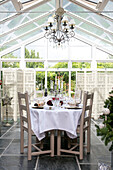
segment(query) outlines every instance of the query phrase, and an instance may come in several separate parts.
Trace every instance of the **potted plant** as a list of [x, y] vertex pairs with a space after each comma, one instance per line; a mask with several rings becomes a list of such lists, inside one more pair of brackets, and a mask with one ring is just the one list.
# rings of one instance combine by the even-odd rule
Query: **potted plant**
[[100, 117], [103, 119], [103, 123], [102, 123], [99, 125], [95, 125], [97, 129], [97, 136], [101, 136], [101, 141], [102, 139], [107, 147], [108, 143], [110, 143], [110, 146], [109, 151], [111, 151], [111, 169], [113, 169], [113, 87], [112, 89], [109, 93], [109, 95], [108, 99], [105, 100], [104, 104], [104, 108], [103, 113]]

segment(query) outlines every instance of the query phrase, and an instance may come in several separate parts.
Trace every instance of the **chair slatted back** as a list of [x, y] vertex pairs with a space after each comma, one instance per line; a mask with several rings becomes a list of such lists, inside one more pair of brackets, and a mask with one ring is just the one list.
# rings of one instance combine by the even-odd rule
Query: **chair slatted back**
[[[27, 92], [23, 94], [19, 92], [18, 93], [18, 99], [19, 103], [20, 117], [20, 122], [21, 126], [25, 129], [23, 130], [27, 130], [25, 131], [31, 130], [31, 126], [30, 115], [29, 102], [28, 97], [28, 93]], [[25, 125], [26, 122], [26, 127]]]
[[84, 125], [87, 121], [87, 126], [86, 124], [87, 127], [90, 126], [91, 121], [92, 107], [93, 103], [94, 93], [90, 93], [90, 95], [88, 92], [84, 92], [83, 104], [83, 108], [81, 118], [80, 127], [82, 130]]

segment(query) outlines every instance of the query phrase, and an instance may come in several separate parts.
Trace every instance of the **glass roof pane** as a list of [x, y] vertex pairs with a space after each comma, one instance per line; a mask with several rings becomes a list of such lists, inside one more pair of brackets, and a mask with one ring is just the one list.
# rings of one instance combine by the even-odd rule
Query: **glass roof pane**
[[67, 0], [63, 0], [63, 8], [68, 4], [69, 4], [71, 3]]
[[28, 15], [28, 17], [30, 17], [32, 19], [38, 16], [44, 14], [42, 13], [48, 12], [53, 9], [53, 8], [48, 5], [48, 3], [45, 4], [33, 9], [33, 11], [32, 9]]
[[0, 51], [2, 51], [11, 47], [19, 43], [16, 41], [12, 41], [14, 42], [10, 42], [10, 44], [5, 45], [1, 47], [0, 46]]
[[[75, 30], [77, 26], [84, 29], [85, 30], [90, 32], [96, 35], [96, 36], [100, 36], [105, 39], [110, 40], [110, 41], [113, 40], [113, 36], [112, 35], [107, 33], [102, 29], [97, 28], [92, 25], [79, 20], [79, 19], [74, 18], [75, 24]], [[73, 19], [68, 15], [67, 14], [68, 20]]]
[[[0, 5], [0, 12], [1, 10], [0, 16], [0, 20], [2, 20], [7, 17], [12, 15], [12, 12], [16, 12], [16, 11], [11, 1], [10, 1], [6, 3], [5, 3], [2, 5]], [[3, 10], [4, 12], [2, 12]], [[7, 12], [5, 12], [5, 11], [6, 11]]]
[[99, 14], [91, 13], [90, 10], [88, 14], [88, 10], [85, 9], [75, 4], [71, 3], [65, 8], [65, 9], [71, 12], [76, 14], [77, 15], [82, 17], [88, 20], [91, 20], [98, 25], [99, 25], [108, 29], [112, 31], [113, 29], [113, 22], [110, 21], [101, 16], [97, 15]]
[[38, 30], [34, 31], [30, 33], [29, 34], [24, 36], [21, 38], [20, 37], [21, 41], [23, 41], [30, 38], [34, 36], [37, 36], [40, 32], [41, 34], [42, 30]]
[[[30, 23], [30, 24], [20, 28], [18, 30], [14, 31], [11, 33], [0, 38], [0, 43], [4, 43], [7, 39], [7, 41], [12, 39], [18, 36], [20, 36], [25, 33], [31, 30], [31, 32], [33, 28], [34, 29], [43, 24], [47, 21], [48, 17], [46, 17], [42, 18], [42, 19], [37, 21], [37, 22]], [[29, 35], [30, 37], [30, 32]]]
[[28, 31], [29, 31], [37, 27], [37, 25], [36, 25], [32, 23], [33, 24], [31, 24], [19, 29], [20, 30], [15, 31], [14, 34], [18, 36], [27, 32]]
[[[8, 30], [20, 25], [23, 23], [27, 22], [29, 20], [34, 19], [34, 18], [39, 16], [42, 15], [46, 10], [46, 12], [53, 9], [54, 8], [50, 7], [47, 3], [45, 4], [40, 6], [36, 8], [35, 8], [28, 13], [25, 13], [18, 16], [7, 22], [3, 24], [0, 24], [0, 32], [2, 33], [8, 31]], [[43, 20], [42, 18], [40, 21]]]
[[[76, 30], [76, 33], [79, 34], [79, 35], [84, 37], [88, 39], [96, 44], [97, 44], [97, 45], [110, 50], [113, 51], [113, 45], [107, 43], [107, 42], [100, 40], [97, 38], [93, 36], [79, 30]], [[75, 37], [76, 37], [76, 36], [75, 35]]]
[[28, 18], [25, 18], [28, 16], [26, 14], [22, 14], [20, 15], [15, 18], [14, 18], [11, 20], [3, 24], [0, 24], [0, 33], [3, 33], [17, 26], [22, 24], [23, 23], [27, 22], [28, 20]]
[[[113, 2], [112, 1], [108, 1], [108, 2], [105, 8], [104, 9], [105, 15], [106, 15], [113, 19]], [[110, 11], [112, 12], [107, 12]]]
[[55, 0], [52, 0], [47, 3], [53, 5], [54, 9], [55, 7]]
[[[113, 40], [113, 36], [106, 33], [101, 29], [95, 27], [86, 23], [84, 23], [80, 25], [81, 28], [82, 26], [82, 28], [87, 30], [88, 31], [92, 33], [92, 32], [96, 35], [100, 36], [106, 39], [110, 40], [111, 37], [112, 41]], [[108, 38], [109, 37], [110, 35], [110, 38]]]

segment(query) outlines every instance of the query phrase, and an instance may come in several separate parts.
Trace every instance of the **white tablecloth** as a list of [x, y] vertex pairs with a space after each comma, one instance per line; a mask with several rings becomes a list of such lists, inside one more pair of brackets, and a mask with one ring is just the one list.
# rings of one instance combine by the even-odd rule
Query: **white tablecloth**
[[57, 108], [54, 110], [39, 109], [35, 109], [31, 107], [30, 108], [31, 122], [31, 126], [34, 133], [37, 137], [40, 140], [44, 138], [45, 137], [45, 133], [44, 132], [55, 129], [58, 130], [63, 130], [67, 132], [67, 134], [70, 138], [74, 138], [77, 137], [76, 130], [80, 117], [81, 113], [82, 113], [82, 109], [57, 109]]

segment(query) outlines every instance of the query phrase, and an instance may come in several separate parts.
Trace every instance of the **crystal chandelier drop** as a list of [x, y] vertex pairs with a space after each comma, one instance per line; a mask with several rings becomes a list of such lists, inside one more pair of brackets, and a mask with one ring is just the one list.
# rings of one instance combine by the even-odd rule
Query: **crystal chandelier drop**
[[50, 17], [48, 18], [48, 22], [46, 26], [45, 27], [45, 32], [46, 30], [45, 36], [48, 40], [49, 39], [50, 42], [53, 42], [57, 44], [58, 45], [62, 45], [60, 44], [67, 42], [65, 41], [69, 42], [70, 38], [74, 37], [75, 36], [74, 27], [75, 29], [75, 24], [74, 19], [71, 19], [69, 23], [68, 20], [69, 19], [65, 16], [62, 15], [65, 13], [64, 9], [60, 7], [60, 9], [59, 7], [55, 13], [55, 16], [54, 17]]

